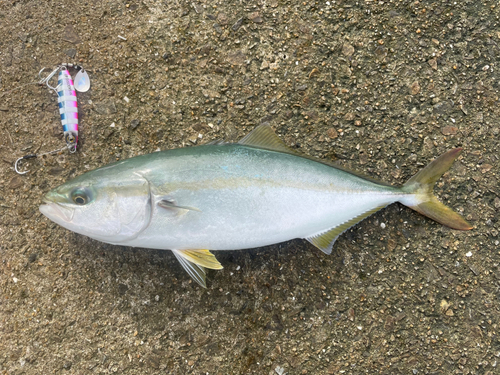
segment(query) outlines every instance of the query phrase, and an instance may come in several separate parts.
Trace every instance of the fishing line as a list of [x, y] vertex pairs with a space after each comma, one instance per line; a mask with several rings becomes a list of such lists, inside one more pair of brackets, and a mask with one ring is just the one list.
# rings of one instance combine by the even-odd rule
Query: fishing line
[[2, 94], [0, 97], [1, 98], [6, 95], [21, 88], [31, 85], [36, 84], [40, 84], [39, 80], [38, 82], [32, 82], [24, 84], [12, 89], [7, 91], [3, 93]]

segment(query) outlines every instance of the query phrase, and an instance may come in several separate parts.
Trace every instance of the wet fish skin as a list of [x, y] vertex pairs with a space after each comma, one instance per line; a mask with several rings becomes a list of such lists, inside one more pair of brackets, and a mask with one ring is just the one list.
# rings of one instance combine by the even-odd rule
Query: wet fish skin
[[300, 154], [288, 148], [268, 126], [260, 126], [238, 143], [209, 145], [171, 150], [144, 155], [111, 164], [86, 173], [50, 191], [45, 197], [40, 211], [51, 220], [70, 230], [104, 242], [121, 245], [172, 250], [183, 266], [200, 285], [205, 286], [205, 268], [219, 269], [223, 268], [209, 250], [233, 250], [264, 246], [297, 238], [305, 238], [326, 253], [330, 253], [336, 238], [351, 226], [389, 204], [400, 202], [446, 225], [463, 230], [471, 229], [470, 225], [457, 214], [438, 201], [432, 194], [432, 188], [437, 179], [449, 168], [461, 150], [452, 150], [438, 158], [401, 187], [393, 187], [368, 179]]

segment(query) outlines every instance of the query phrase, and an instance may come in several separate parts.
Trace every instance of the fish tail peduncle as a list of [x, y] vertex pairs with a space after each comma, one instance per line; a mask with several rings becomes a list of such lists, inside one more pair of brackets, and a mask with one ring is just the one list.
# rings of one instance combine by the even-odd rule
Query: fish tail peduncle
[[456, 148], [445, 153], [434, 160], [423, 169], [407, 181], [402, 188], [404, 192], [412, 194], [412, 199], [403, 199], [401, 203], [430, 218], [442, 224], [454, 229], [463, 230], [469, 230], [473, 228], [470, 224], [457, 213], [439, 201], [433, 193], [433, 189], [436, 182], [451, 166], [456, 158], [460, 155], [462, 148]]

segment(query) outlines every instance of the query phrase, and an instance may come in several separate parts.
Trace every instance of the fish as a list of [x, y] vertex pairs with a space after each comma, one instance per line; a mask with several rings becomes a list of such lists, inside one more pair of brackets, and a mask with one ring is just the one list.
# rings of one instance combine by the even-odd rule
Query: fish
[[110, 164], [85, 173], [49, 191], [44, 197], [39, 211], [52, 221], [69, 230], [109, 244], [156, 249], [171, 250], [188, 274], [201, 286], [206, 287], [206, 269], [219, 269], [223, 268], [212, 252], [218, 250], [239, 250], [266, 246], [298, 238], [305, 239], [326, 254], [330, 254], [337, 238], [349, 228], [390, 204], [398, 202], [448, 227], [459, 230], [469, 230], [473, 227], [456, 212], [439, 201], [433, 194], [434, 184], [451, 166], [463, 149], [457, 148], [444, 153], [411, 178], [403, 186], [393, 186], [358, 174], [326, 161], [308, 156], [288, 147], [268, 125], [261, 125], [236, 143], [215, 142], [211, 144], [168, 150], [137, 156]]

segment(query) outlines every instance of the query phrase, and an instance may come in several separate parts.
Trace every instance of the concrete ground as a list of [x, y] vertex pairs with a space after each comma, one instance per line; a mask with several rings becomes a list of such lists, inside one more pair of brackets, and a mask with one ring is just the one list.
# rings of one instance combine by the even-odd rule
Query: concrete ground
[[[479, 374], [496, 374], [500, 366], [499, 307], [500, 113], [499, 100], [500, 13], [498, 1], [276, 1], [95, 1], [0, 1], [0, 374]], [[301, 239], [254, 250], [215, 253], [225, 269], [209, 272], [207, 290], [192, 282], [170, 252], [107, 245], [70, 232], [47, 220], [38, 210], [43, 194], [66, 180], [107, 163], [160, 149], [191, 147], [216, 139], [237, 140], [261, 123], [268, 123], [291, 147], [396, 185], [401, 184], [435, 157], [452, 148], [463, 147], [464, 152], [436, 186], [436, 195], [472, 223], [475, 229], [465, 232], [453, 231], [395, 203], [341, 235], [329, 257]], [[63, 62], [78, 62], [90, 73], [91, 91], [79, 95], [80, 137], [77, 153], [48, 155], [21, 163], [30, 173], [20, 176], [13, 171], [14, 160], [26, 154], [47, 152], [64, 146], [55, 93], [35, 84], [8, 91], [36, 80], [41, 67], [52, 69]]]

